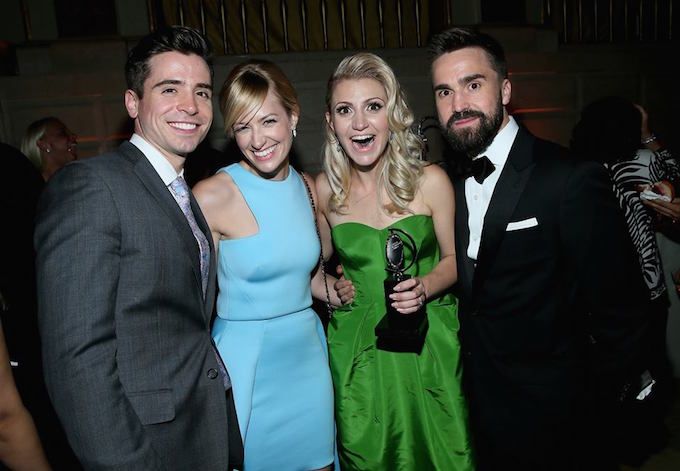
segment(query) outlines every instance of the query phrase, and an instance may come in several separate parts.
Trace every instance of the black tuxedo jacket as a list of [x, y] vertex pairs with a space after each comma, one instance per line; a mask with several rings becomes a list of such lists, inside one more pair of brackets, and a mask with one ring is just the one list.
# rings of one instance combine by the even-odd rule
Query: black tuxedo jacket
[[601, 165], [569, 161], [563, 148], [536, 138], [521, 127], [495, 188], [485, 217], [476, 267], [467, 254], [469, 232], [464, 180], [454, 179], [457, 203], [456, 236], [461, 327], [465, 377], [471, 410], [471, 421], [481, 452], [504, 457], [506, 469], [551, 469], [561, 469], [549, 461], [575, 455], [587, 445], [584, 432], [591, 405], [595, 408], [607, 402], [613, 403], [623, 381], [640, 368], [641, 340], [645, 325], [646, 299], [643, 281], [622, 215]]

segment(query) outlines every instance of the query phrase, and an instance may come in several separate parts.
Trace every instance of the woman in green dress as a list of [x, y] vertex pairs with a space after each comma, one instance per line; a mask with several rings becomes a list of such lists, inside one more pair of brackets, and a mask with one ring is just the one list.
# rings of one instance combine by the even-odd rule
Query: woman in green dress
[[[329, 81], [326, 102], [326, 139], [324, 153], [324, 172], [316, 179], [322, 221], [320, 227], [325, 248], [334, 245], [346, 276], [352, 283], [349, 303], [336, 310], [329, 324], [328, 339], [335, 394], [339, 457], [342, 470], [471, 470], [473, 466], [467, 422], [467, 409], [461, 388], [461, 366], [456, 299], [447, 291], [457, 278], [454, 247], [454, 192], [448, 177], [440, 167], [421, 161], [422, 143], [410, 129], [413, 117], [392, 70], [381, 58], [369, 53], [360, 53], [343, 59]], [[421, 353], [385, 351], [376, 347], [375, 327], [386, 313], [383, 283], [387, 275], [385, 245], [389, 233], [395, 228], [408, 233], [418, 247], [416, 260], [406, 272], [413, 277], [398, 284], [390, 296], [392, 305], [401, 315], [408, 316], [425, 304], [429, 326]]]

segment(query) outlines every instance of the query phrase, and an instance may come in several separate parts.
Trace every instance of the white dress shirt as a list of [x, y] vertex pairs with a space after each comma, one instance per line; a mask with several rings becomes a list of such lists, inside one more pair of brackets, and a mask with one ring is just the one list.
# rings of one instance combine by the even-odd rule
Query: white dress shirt
[[163, 156], [159, 150], [138, 134], [133, 134], [131, 137], [129, 142], [138, 148], [142, 152], [161, 178], [167, 188], [170, 191], [169, 185], [179, 176], [183, 176], [184, 169], [178, 174], [170, 162]]
[[472, 177], [465, 179], [465, 194], [468, 211], [469, 243], [466, 254], [472, 259], [476, 261], [478, 255], [485, 216], [496, 184], [501, 174], [518, 131], [519, 126], [511, 115], [509, 121], [498, 133], [487, 149], [474, 158], [477, 159], [484, 155], [494, 164], [495, 170], [480, 184]]

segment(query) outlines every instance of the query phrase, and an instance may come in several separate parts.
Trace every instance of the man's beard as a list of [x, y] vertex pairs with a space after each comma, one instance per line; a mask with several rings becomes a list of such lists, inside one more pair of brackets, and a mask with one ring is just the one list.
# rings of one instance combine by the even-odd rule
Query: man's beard
[[[495, 111], [491, 116], [485, 115], [483, 112], [474, 110], [465, 110], [461, 112], [454, 112], [442, 130], [446, 138], [455, 154], [464, 156], [470, 160], [480, 154], [487, 149], [495, 137], [499, 130], [503, 120], [504, 109], [500, 96]], [[477, 128], [462, 129], [457, 131], [452, 130], [455, 121], [472, 117], [479, 117], [479, 123]]]

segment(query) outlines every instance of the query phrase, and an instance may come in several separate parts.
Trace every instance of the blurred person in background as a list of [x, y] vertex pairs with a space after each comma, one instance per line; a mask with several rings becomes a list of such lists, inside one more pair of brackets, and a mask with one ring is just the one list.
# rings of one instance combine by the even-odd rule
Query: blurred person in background
[[639, 465], [652, 453], [662, 448], [666, 441], [664, 416], [671, 399], [673, 386], [671, 369], [666, 349], [666, 330], [669, 302], [660, 249], [657, 243], [656, 231], [659, 227], [657, 215], [646, 207], [645, 201], [660, 201], [664, 198], [671, 200], [673, 192], [671, 182], [680, 178], [680, 167], [669, 151], [661, 146], [656, 137], [649, 129], [647, 112], [643, 108], [622, 97], [608, 96], [594, 101], [586, 106], [582, 111], [580, 120], [573, 129], [570, 147], [572, 152], [577, 158], [600, 163], [608, 171], [613, 191], [623, 212], [632, 241], [637, 251], [638, 258], [650, 298], [648, 343], [649, 351], [648, 366], [656, 382], [654, 394], [643, 404], [637, 404], [626, 413], [631, 428], [626, 435], [630, 440], [629, 446], [624, 447], [623, 459], [627, 464]]
[[0, 466], [3, 464], [14, 470], [41, 471], [50, 469], [40, 443], [36, 429], [30, 415], [23, 404], [13, 381], [9, 356], [6, 348], [2, 326], [0, 321]]
[[0, 142], [0, 210], [3, 216], [3, 229], [0, 233], [0, 311], [9, 358], [13, 363], [12, 372], [14, 382], [24, 405], [32, 416], [49, 462], [56, 469], [80, 470], [78, 462], [69, 446], [60, 423], [52, 406], [44, 384], [40, 342], [37, 320], [35, 273], [35, 255], [32, 242], [37, 202], [45, 184], [39, 170], [18, 149]]
[[55, 117], [45, 117], [30, 124], [26, 130], [21, 145], [22, 151], [40, 172], [44, 180], [48, 181], [54, 173], [70, 162], [77, 159], [77, 137], [62, 121]]

